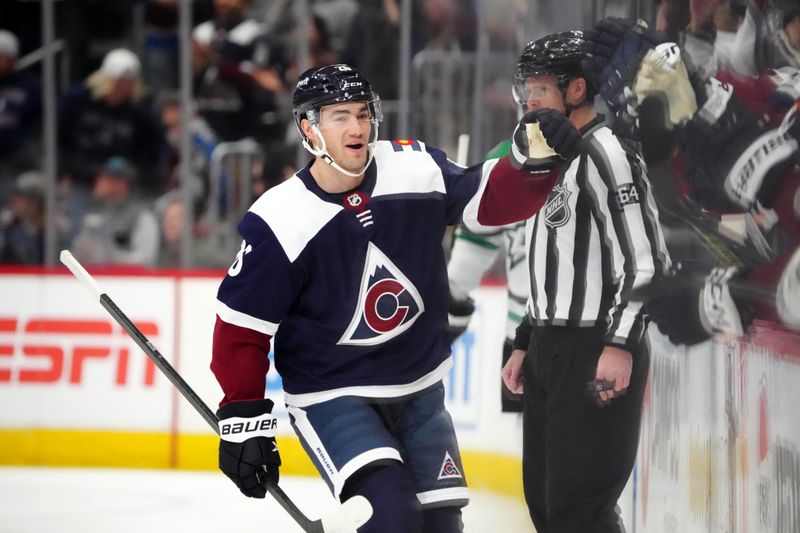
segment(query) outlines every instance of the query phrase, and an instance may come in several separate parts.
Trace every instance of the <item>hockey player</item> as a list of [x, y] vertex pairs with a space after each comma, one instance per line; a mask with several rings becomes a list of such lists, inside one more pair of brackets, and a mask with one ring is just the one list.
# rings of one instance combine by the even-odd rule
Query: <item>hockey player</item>
[[[316, 157], [284, 183], [267, 191], [253, 205], [238, 226], [244, 242], [220, 287], [211, 367], [224, 392], [219, 413], [222, 437], [219, 452], [220, 467], [247, 496], [264, 497], [266, 484], [277, 482], [280, 460], [274, 438], [272, 403], [263, 397], [268, 353], [274, 337], [275, 365], [281, 375], [291, 424], [332, 493], [343, 501], [357, 494], [366, 497], [375, 511], [360, 533], [452, 533], [462, 531], [460, 508], [467, 503], [466, 481], [451, 419], [444, 407], [442, 379], [451, 366], [447, 321], [447, 278], [442, 240], [446, 227], [464, 218], [476, 226], [499, 225], [531, 216], [543, 203], [557, 173], [550, 169], [554, 159], [533, 160], [524, 138], [512, 155], [465, 169], [453, 163], [443, 153], [416, 140], [376, 141], [382, 108], [367, 79], [347, 65], [327, 65], [302, 73], [293, 96], [295, 121], [306, 148]], [[577, 138], [577, 130], [563, 118], [533, 113], [522, 117], [518, 130], [537, 120], [556, 153], [566, 153]], [[237, 423], [255, 431], [226, 436], [225, 428]]]
[[[641, 302], [630, 301], [631, 292], [665, 271], [669, 261], [643, 159], [632, 144], [615, 136], [593, 106], [593, 95], [580, 65], [587, 46], [581, 31], [552, 34], [527, 44], [520, 58], [514, 80], [516, 93], [525, 96], [530, 110], [565, 115], [583, 136], [580, 145], [563, 166], [558, 179], [543, 208], [527, 222], [528, 260], [531, 290], [525, 318], [518, 329], [510, 359], [503, 370], [503, 377], [511, 392], [524, 392], [523, 437], [523, 476], [525, 497], [534, 524], [538, 533], [617, 533], [623, 531], [615, 506], [633, 468], [638, 443], [641, 407], [649, 360]], [[587, 395], [587, 386], [599, 393], [594, 401]]]
[[[700, 246], [687, 250], [678, 240], [671, 244], [675, 260], [693, 259], [692, 268], [666, 279], [650, 291], [650, 315], [673, 342], [692, 344], [709, 338], [715, 332], [742, 334], [753, 317], [777, 321], [780, 308], [786, 309], [789, 302], [746, 296], [776, 285], [779, 278], [795, 274], [783, 272], [800, 240], [800, 211], [796, 208], [800, 194], [799, 156], [800, 126], [797, 113], [798, 73], [793, 68], [769, 69], [757, 78], [718, 72], [715, 77], [702, 78], [691, 66], [685, 67], [683, 51], [673, 43], [659, 43], [659, 38], [635, 22], [610, 18], [597, 23], [590, 59], [585, 62], [597, 75], [595, 80], [613, 112], [619, 129], [644, 140], [655, 130], [668, 131], [657, 140], [665, 146], [679, 146], [675, 173], [669, 172], [654, 186], [658, 203], [677, 226], [688, 226]], [[656, 124], [639, 115], [640, 107], [653, 98], [662, 104], [664, 123]], [[731, 231], [719, 226], [720, 212], [729, 220], [741, 220], [742, 232], [736, 241], [729, 237]], [[778, 299], [791, 298], [786, 291], [778, 291]], [[711, 271], [705, 279], [698, 272]], [[750, 282], [757, 291], [747, 290]]]

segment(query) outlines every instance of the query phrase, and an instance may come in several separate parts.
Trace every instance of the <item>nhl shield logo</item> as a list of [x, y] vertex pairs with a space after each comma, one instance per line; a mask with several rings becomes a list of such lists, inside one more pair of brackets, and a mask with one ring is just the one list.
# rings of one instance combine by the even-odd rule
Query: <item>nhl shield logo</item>
[[359, 194], [355, 193], [352, 193], [346, 197], [346, 201], [353, 207], [355, 207], [359, 206], [362, 202], [362, 198]]
[[547, 202], [542, 210], [546, 226], [550, 228], [555, 228], [563, 226], [569, 221], [571, 213], [568, 201], [571, 192], [567, 189], [565, 183], [554, 187], [549, 196]]
[[343, 345], [376, 345], [395, 337], [408, 329], [424, 311], [424, 305], [417, 289], [403, 273], [374, 244], [369, 242], [359, 293], [359, 298], [354, 315], [347, 329], [337, 343]]

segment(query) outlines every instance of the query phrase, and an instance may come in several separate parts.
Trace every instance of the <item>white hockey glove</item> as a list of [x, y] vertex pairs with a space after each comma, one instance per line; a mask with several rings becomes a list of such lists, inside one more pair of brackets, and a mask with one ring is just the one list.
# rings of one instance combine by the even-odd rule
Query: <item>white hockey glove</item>
[[726, 333], [741, 336], [745, 333], [741, 317], [736, 303], [731, 295], [728, 285], [728, 281], [739, 272], [735, 267], [713, 269], [706, 279], [706, 283], [700, 292], [699, 301], [700, 318], [703, 326], [709, 333]]
[[800, 115], [796, 106], [791, 108], [778, 128], [765, 131], [748, 146], [734, 162], [724, 181], [724, 188], [727, 195], [735, 204], [746, 209], [751, 209], [759, 202], [768, 207], [772, 205], [774, 188], [789, 168], [797, 162], [800, 146], [797, 141], [800, 136]]
[[794, 253], [784, 269], [777, 286], [776, 297], [776, 306], [779, 318], [784, 324], [797, 331], [800, 331], [800, 248], [794, 252]]
[[637, 107], [646, 97], [653, 96], [659, 98], [667, 109], [666, 117], [668, 122], [664, 126], [669, 129], [690, 119], [697, 110], [697, 103], [693, 87], [690, 81], [688, 71], [682, 59], [680, 49], [676, 43], [665, 42], [647, 52], [642, 61], [633, 86], [631, 101], [627, 105], [628, 113], [633, 116], [637, 116]]

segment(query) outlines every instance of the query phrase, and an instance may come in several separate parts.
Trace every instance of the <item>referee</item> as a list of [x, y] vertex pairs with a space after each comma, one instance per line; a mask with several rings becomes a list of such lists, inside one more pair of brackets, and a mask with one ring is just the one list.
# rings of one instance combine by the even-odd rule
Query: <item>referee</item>
[[[524, 384], [523, 476], [526, 502], [538, 533], [621, 533], [623, 529], [616, 505], [632, 469], [638, 448], [641, 405], [650, 357], [644, 336], [646, 325], [640, 302], [629, 301], [630, 292], [665, 271], [670, 264], [645, 168], [637, 147], [615, 136], [594, 108], [592, 92], [579, 66], [586, 44], [580, 31], [552, 34], [528, 44], [521, 55], [513, 82], [518, 103], [533, 111], [548, 109], [548, 113], [562, 112], [581, 134], [582, 140], [564, 164], [558, 180], [545, 205], [526, 225], [527, 256], [531, 289], [523, 322], [517, 330], [512, 355], [503, 370], [503, 380], [512, 392], [521, 393]], [[587, 385], [604, 384], [610, 389], [590, 395]]]

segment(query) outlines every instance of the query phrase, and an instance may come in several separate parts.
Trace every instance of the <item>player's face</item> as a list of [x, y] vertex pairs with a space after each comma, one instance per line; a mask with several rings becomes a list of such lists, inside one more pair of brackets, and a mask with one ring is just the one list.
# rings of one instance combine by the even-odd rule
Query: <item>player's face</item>
[[532, 111], [548, 108], [557, 110], [563, 113], [565, 110], [562, 93], [557, 84], [555, 76], [533, 76], [526, 79], [525, 84], [525, 89], [527, 93], [527, 110]]
[[800, 15], [793, 18], [785, 27], [785, 32], [788, 40], [792, 47], [796, 50], [800, 50]]
[[326, 106], [321, 109], [319, 129], [324, 137], [328, 153], [341, 166], [348, 171], [356, 172], [362, 169], [366, 163], [372, 126], [369, 108], [365, 102], [353, 102]]

